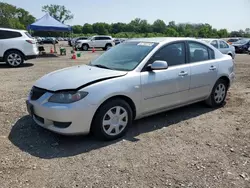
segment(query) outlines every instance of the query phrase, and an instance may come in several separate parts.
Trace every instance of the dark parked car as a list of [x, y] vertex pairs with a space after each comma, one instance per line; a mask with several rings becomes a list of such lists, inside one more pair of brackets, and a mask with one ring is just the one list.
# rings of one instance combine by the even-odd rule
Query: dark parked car
[[248, 48], [250, 47], [250, 39], [242, 39], [238, 41], [231, 44], [235, 47], [235, 52], [238, 53], [243, 53], [248, 52]]
[[236, 42], [242, 39], [243, 38], [231, 38], [227, 40], [227, 43], [231, 45], [231, 44]]
[[59, 42], [54, 38], [46, 38], [44, 39], [43, 40], [38, 43], [40, 44], [54, 44]]
[[125, 39], [117, 39], [119, 38], [115, 39], [114, 40], [115, 45], [117, 45], [125, 41]]

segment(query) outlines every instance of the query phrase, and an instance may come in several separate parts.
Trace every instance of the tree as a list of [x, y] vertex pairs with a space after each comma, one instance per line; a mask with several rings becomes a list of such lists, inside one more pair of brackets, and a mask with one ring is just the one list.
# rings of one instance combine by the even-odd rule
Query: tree
[[115, 33], [114, 34], [122, 32], [126, 32], [127, 30], [127, 24], [125, 23], [117, 22], [119, 23], [115, 23], [111, 24], [111, 33]]
[[93, 29], [93, 32], [98, 34], [100, 35], [104, 35], [108, 34], [110, 29], [110, 25], [106, 23], [98, 22], [100, 23], [95, 23], [92, 25]]
[[177, 37], [178, 36], [178, 32], [173, 28], [171, 27], [167, 27], [165, 34], [169, 37]]
[[91, 24], [86, 23], [86, 24], [83, 25], [82, 32], [84, 34], [89, 34], [94, 33], [93, 28]]
[[65, 23], [65, 22], [70, 20], [74, 18], [74, 16], [69, 9], [68, 11], [65, 6], [52, 4], [50, 5], [46, 5], [42, 7], [42, 11], [48, 13], [57, 20], [63, 23]]
[[80, 25], [76, 25], [72, 26], [73, 33], [77, 34], [81, 34], [83, 29], [84, 28]]
[[17, 11], [17, 16], [21, 24], [24, 24], [22, 25], [27, 26], [33, 23], [34, 21], [35, 23], [35, 19], [32, 15], [31, 16], [29, 12], [21, 8], [18, 8]]
[[153, 30], [153, 32], [160, 33], [164, 33], [167, 27], [164, 21], [159, 19], [155, 21], [152, 26]]
[[26, 10], [19, 8], [7, 3], [0, 2], [0, 27], [14, 28], [17, 29], [25, 29], [27, 26], [35, 21], [35, 18], [31, 15]]
[[217, 33], [220, 38], [224, 38], [228, 37], [228, 33], [227, 29], [221, 29], [217, 31]]

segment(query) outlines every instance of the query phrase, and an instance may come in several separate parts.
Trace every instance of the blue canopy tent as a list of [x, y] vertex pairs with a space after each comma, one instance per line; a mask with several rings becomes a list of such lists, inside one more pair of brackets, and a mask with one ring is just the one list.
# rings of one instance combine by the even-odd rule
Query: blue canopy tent
[[41, 31], [55, 31], [68, 32], [72, 31], [72, 30], [71, 26], [66, 25], [58, 21], [51, 16], [50, 16], [48, 12], [47, 14], [42, 17], [32, 24], [31, 23], [28, 27], [28, 30]]
[[[51, 16], [50, 15], [49, 13], [48, 13], [43, 16], [43, 17], [39, 19], [35, 22], [31, 24], [27, 27], [28, 30], [39, 31], [48, 31], [67, 32], [71, 32], [72, 30], [71, 26], [66, 25], [60, 22]], [[54, 52], [56, 52], [56, 48], [54, 43]]]

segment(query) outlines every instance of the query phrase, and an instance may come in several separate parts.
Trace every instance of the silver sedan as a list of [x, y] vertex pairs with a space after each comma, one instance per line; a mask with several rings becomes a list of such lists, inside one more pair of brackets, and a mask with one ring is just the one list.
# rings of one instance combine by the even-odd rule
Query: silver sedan
[[220, 51], [221, 53], [229, 55], [234, 59], [236, 54], [235, 51], [235, 47], [231, 45], [226, 43], [224, 40], [220, 39], [201, 39], [204, 41], [212, 45]]
[[191, 104], [200, 101], [206, 101], [207, 104], [213, 107], [220, 107], [224, 102], [228, 90], [234, 79], [234, 64], [232, 58], [227, 55], [223, 55], [216, 49], [210, 45], [195, 39], [185, 38], [151, 38], [147, 39], [137, 39], [129, 40], [109, 50], [87, 65], [76, 66], [56, 71], [44, 76], [35, 82], [27, 101], [27, 108], [34, 121], [39, 125], [45, 128], [58, 133], [67, 135], [78, 134], [87, 134], [92, 131], [98, 138], [106, 140], [112, 140], [123, 136], [132, 124], [133, 120], [138, 119], [168, 110]]

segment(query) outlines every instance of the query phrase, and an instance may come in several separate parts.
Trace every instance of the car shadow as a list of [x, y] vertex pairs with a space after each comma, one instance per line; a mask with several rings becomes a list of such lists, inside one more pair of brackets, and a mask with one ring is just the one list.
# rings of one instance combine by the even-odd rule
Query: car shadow
[[58, 58], [59, 56], [59, 54], [47, 53], [43, 54], [38, 55], [37, 59], [38, 58]]
[[16, 67], [10, 67], [9, 65], [5, 64], [0, 64], [0, 69], [10, 69], [15, 68], [16, 69], [21, 68], [25, 68], [35, 66], [33, 65], [35, 64], [26, 62], [21, 65], [22, 66]]
[[164, 127], [168, 127], [177, 123], [183, 121], [196, 117], [214, 110], [213, 108], [208, 108], [202, 103], [198, 103], [189, 106], [151, 116], [134, 122], [133, 126], [130, 128], [128, 133], [123, 138], [113, 141], [106, 142], [97, 140], [92, 135], [84, 136], [64, 136], [53, 133], [38, 126], [34, 123], [30, 116], [27, 115], [18, 120], [12, 128], [8, 138], [11, 142], [21, 150], [39, 158], [49, 159], [67, 157], [76, 155], [94, 150], [119, 142], [124, 139], [132, 142], [136, 142], [141, 140], [136, 137], [141, 134], [151, 132], [160, 129]]

